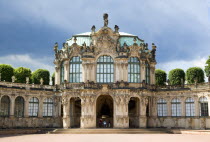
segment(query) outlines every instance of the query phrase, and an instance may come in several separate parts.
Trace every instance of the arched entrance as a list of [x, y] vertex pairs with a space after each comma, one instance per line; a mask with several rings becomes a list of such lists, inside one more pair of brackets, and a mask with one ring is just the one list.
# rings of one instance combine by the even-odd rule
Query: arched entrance
[[97, 128], [113, 128], [113, 100], [111, 96], [107, 95], [102, 95], [97, 98], [96, 107], [96, 124]]
[[129, 112], [128, 110], [129, 118], [129, 128], [138, 128], [139, 126], [139, 121], [140, 107], [139, 98], [135, 97], [131, 97], [128, 105], [128, 108]]
[[80, 128], [80, 124], [81, 110], [81, 99], [78, 97], [74, 97], [70, 99], [70, 127], [73, 128]]

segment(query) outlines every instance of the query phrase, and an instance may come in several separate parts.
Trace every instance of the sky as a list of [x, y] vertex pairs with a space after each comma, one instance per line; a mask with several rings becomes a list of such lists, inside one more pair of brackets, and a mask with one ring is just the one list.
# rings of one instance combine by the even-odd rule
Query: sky
[[136, 35], [149, 44], [151, 50], [151, 44], [155, 43], [157, 47], [157, 64], [156, 68], [164, 70], [167, 72], [176, 68], [181, 68], [185, 70], [191, 67], [199, 67], [204, 68], [206, 61], [210, 55], [210, 0], [135, 0], [0, 0], [0, 63], [10, 64], [14, 67], [19, 67], [21, 66], [29, 68], [33, 71], [39, 68], [49, 69], [51, 73], [54, 72], [54, 55], [53, 46], [57, 41], [61, 48], [62, 43], [69, 39], [72, 35], [85, 32], [90, 32], [92, 25], [95, 25], [97, 30], [103, 26], [103, 13], [109, 13], [109, 27], [113, 28], [117, 24], [121, 32], [125, 32]]

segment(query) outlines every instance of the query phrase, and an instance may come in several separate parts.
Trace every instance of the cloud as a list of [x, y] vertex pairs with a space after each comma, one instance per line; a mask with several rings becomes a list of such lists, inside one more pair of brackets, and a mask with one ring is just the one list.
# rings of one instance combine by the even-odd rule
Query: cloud
[[53, 59], [46, 57], [45, 57], [38, 59], [34, 58], [27, 54], [23, 55], [12, 55], [14, 54], [0, 57], [0, 64], [9, 64], [16, 68], [19, 67], [24, 67], [29, 68], [33, 71], [35, 71], [37, 69], [45, 69], [49, 70], [51, 74], [54, 72], [54, 68], [53, 64], [49, 64], [53, 62]]

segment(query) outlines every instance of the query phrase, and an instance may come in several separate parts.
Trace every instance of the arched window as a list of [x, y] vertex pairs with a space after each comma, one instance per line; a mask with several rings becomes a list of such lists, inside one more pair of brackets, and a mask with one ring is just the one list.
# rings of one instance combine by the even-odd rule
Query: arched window
[[70, 66], [69, 77], [70, 83], [77, 83], [82, 82], [82, 59], [81, 61], [80, 57], [76, 56], [78, 57], [73, 57], [70, 62]]
[[195, 116], [195, 108], [194, 99], [190, 97], [191, 98], [187, 98], [185, 102], [185, 104], [186, 116]]
[[49, 117], [53, 116], [53, 99], [49, 98], [46, 98], [43, 103], [43, 116], [45, 117]]
[[15, 112], [14, 113], [15, 117], [24, 117], [24, 101], [23, 97], [19, 96], [15, 99]]
[[64, 83], [64, 62], [62, 62], [60, 68], [60, 83]]
[[160, 98], [162, 99], [159, 99], [157, 103], [158, 111], [158, 116], [167, 116], [167, 103], [164, 99]]
[[7, 96], [3, 96], [1, 99], [0, 112], [0, 116], [3, 117], [9, 117], [10, 113], [10, 98]]
[[208, 116], [208, 101], [206, 97], [202, 97], [199, 99], [200, 109], [200, 116]]
[[113, 65], [114, 67], [113, 63], [114, 65], [113, 59], [109, 56], [101, 56], [98, 58], [97, 65], [97, 82], [100, 83], [109, 83], [113, 82], [114, 74], [114, 69]]
[[32, 117], [37, 117], [38, 116], [39, 106], [39, 101], [36, 97], [32, 97], [29, 101], [29, 116]]
[[146, 62], [145, 65], [145, 80], [146, 84], [150, 84], [150, 66], [148, 62]]
[[140, 81], [140, 62], [138, 58], [136, 57], [130, 57], [128, 61], [128, 82], [135, 83], [139, 83]]
[[181, 116], [181, 103], [179, 99], [175, 98], [174, 98], [171, 103], [172, 115], [173, 116]]

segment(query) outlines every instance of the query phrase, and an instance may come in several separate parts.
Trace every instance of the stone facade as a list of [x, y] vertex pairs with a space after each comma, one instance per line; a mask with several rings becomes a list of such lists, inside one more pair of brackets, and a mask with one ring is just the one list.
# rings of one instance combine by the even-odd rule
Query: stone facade
[[[105, 127], [122, 128], [144, 128], [151, 127], [155, 128], [159, 127], [172, 128], [203, 129], [210, 128], [209, 108], [210, 92], [210, 83], [176, 86], [168, 85], [159, 87], [155, 85], [155, 68], [156, 62], [155, 57], [156, 47], [153, 43], [150, 51], [148, 45], [138, 37], [134, 35], [119, 32], [119, 28], [116, 24], [113, 30], [108, 27], [108, 15], [104, 14], [104, 26], [98, 30], [93, 26], [90, 33], [75, 35], [64, 44], [60, 51], [57, 42], [54, 47], [55, 55], [55, 86], [11, 83], [0, 81], [0, 110], [5, 112], [5, 103], [1, 105], [4, 96], [9, 96], [9, 116], [0, 117], [0, 128], [25, 127], [55, 127], [72, 128], [76, 127], [85, 128], [91, 128], [104, 127], [101, 121], [108, 123]], [[14, 113], [16, 109], [16, 105], [15, 101], [18, 96], [24, 97], [24, 115], [21, 117], [15, 117]], [[29, 110], [34, 109], [33, 106], [29, 106], [31, 97], [38, 98], [38, 115], [31, 117], [34, 112], [30, 114]], [[51, 98], [53, 101], [51, 108], [54, 112], [49, 116], [42, 116], [49, 108], [44, 106], [46, 98]], [[109, 70], [113, 70], [113, 72], [100, 71], [99, 61], [101, 56], [105, 56], [102, 64], [108, 64]], [[194, 101], [189, 103], [185, 100], [189, 98]], [[158, 103], [161, 98], [163, 102], [159, 105]], [[74, 64], [72, 60], [76, 56]], [[109, 63], [104, 62], [105, 58]], [[76, 72], [72, 71], [74, 67]], [[102, 75], [102, 81], [99, 79]], [[133, 70], [140, 70], [136, 72]], [[190, 110], [190, 117], [188, 114]]]

